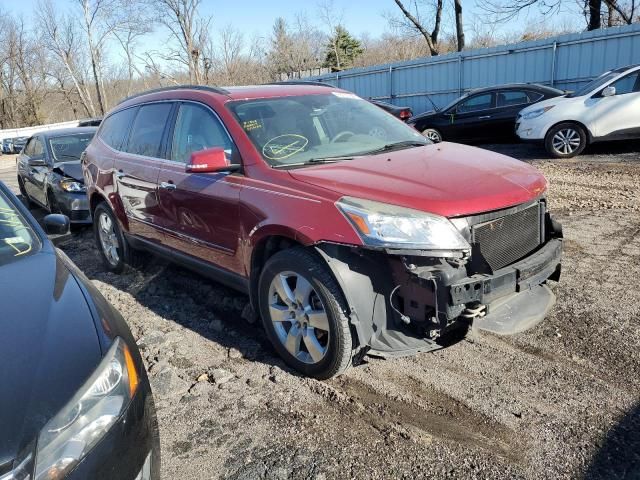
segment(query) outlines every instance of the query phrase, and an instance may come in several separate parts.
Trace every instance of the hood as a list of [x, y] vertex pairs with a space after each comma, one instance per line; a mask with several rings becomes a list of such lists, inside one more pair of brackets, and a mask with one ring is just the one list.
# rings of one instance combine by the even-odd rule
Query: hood
[[62, 174], [84, 183], [84, 179], [80, 162], [79, 158], [78, 160], [71, 161], [59, 162], [55, 163], [53, 169], [58, 171]]
[[51, 248], [44, 248], [41, 252], [0, 267], [0, 291], [2, 295], [2, 314], [0, 318], [0, 354], [3, 362], [0, 371], [0, 384], [5, 392], [0, 401], [0, 465], [13, 459], [26, 446], [35, 441], [42, 426], [66, 404], [98, 365], [101, 355], [96, 328], [85, 298], [76, 280]]
[[505, 208], [532, 200], [540, 196], [546, 190], [546, 181], [543, 175], [530, 165], [506, 156], [478, 148], [445, 142], [437, 144], [407, 149], [385, 154], [363, 157], [337, 163], [304, 168], [289, 171], [292, 176], [298, 180], [331, 190], [342, 196], [350, 196], [393, 204], [449, 217], [468, 215]]

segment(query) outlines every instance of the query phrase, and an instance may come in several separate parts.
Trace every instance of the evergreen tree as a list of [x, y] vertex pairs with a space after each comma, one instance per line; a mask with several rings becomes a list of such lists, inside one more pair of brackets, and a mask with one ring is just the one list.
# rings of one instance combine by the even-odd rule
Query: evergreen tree
[[341, 70], [353, 66], [354, 59], [363, 53], [363, 49], [359, 41], [350, 35], [350, 34], [343, 26], [337, 26], [326, 47], [326, 52], [324, 66], [336, 70]]

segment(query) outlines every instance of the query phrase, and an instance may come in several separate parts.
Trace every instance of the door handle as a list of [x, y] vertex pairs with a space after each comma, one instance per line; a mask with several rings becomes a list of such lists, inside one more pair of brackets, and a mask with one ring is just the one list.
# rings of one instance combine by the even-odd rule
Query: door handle
[[118, 170], [115, 174], [116, 178], [119, 179], [123, 178], [125, 175], [125, 174], [122, 170]]
[[172, 182], [161, 182], [160, 184], [160, 188], [171, 191], [176, 190], [177, 186]]
[[491, 118], [491, 116], [489, 115], [487, 116], [481, 116], [477, 118], [480, 120], [482, 120]]

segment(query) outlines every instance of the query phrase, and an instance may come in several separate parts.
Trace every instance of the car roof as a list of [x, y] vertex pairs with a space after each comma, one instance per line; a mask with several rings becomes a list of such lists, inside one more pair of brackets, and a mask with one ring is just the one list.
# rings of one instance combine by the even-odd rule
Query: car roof
[[45, 138], [48, 138], [67, 135], [89, 133], [95, 133], [99, 127], [72, 127], [70, 128], [64, 128], [44, 131], [33, 135], [39, 135]]
[[497, 90], [523, 89], [528, 89], [552, 91], [560, 92], [561, 90], [557, 89], [553, 87], [543, 85], [536, 83], [509, 83], [511, 84], [497, 85], [487, 87], [483, 87], [475, 89], [469, 91], [468, 94], [473, 94]]

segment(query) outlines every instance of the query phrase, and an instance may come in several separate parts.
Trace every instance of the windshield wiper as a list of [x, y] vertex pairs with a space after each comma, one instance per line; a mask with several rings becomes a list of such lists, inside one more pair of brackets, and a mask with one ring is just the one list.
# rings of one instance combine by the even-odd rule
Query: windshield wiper
[[395, 150], [404, 148], [417, 147], [423, 146], [430, 145], [430, 143], [420, 141], [412, 140], [407, 141], [403, 141], [391, 143], [387, 144], [382, 147], [366, 152], [367, 155], [382, 153]]
[[286, 164], [274, 165], [273, 168], [281, 168], [295, 166], [300, 166], [317, 164], [332, 163], [339, 162], [337, 161], [352, 160], [356, 155], [350, 155], [348, 156], [333, 156], [312, 158], [303, 162], [292, 163]]

